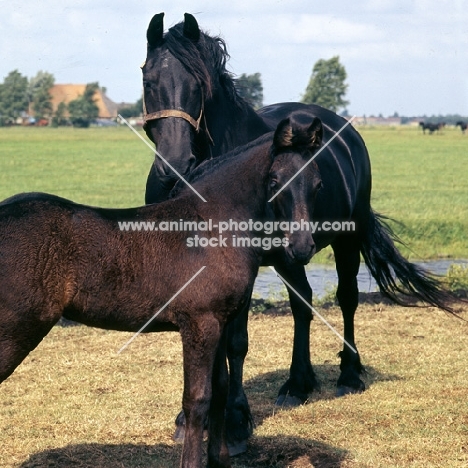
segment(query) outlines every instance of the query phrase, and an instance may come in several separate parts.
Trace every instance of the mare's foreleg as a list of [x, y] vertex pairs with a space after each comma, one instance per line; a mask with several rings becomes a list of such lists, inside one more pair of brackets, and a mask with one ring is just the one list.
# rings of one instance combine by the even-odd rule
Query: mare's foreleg
[[357, 278], [360, 262], [360, 252], [359, 245], [356, 239], [348, 238], [343, 238], [332, 245], [334, 251], [338, 278], [337, 298], [341, 309], [344, 323], [344, 338], [346, 342], [343, 347], [343, 349], [339, 354], [341, 361], [340, 368], [341, 372], [337, 384], [337, 395], [340, 396], [351, 393], [357, 393], [365, 390], [365, 384], [359, 377], [364, 371], [355, 342], [354, 325], [354, 318], [358, 303], [359, 295]]
[[286, 285], [289, 296], [291, 309], [294, 320], [294, 337], [292, 359], [289, 378], [281, 388], [276, 403], [277, 405], [286, 406], [296, 406], [305, 402], [308, 398], [308, 394], [315, 390], [320, 390], [320, 385], [317, 379], [310, 360], [310, 326], [312, 318], [312, 309], [306, 304], [311, 304], [312, 300], [312, 290], [309, 284], [306, 276], [304, 267], [299, 265], [281, 265], [275, 264], [276, 271], [285, 279], [290, 286]]

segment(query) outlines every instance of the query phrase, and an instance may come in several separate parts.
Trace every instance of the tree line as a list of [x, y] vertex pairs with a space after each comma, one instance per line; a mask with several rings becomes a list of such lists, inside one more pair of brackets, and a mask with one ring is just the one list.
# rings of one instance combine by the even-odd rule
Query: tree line
[[17, 70], [12, 70], [0, 85], [0, 126], [14, 124], [20, 118], [33, 115], [36, 121], [45, 120], [53, 126], [68, 125], [79, 127], [86, 127], [98, 117], [99, 111], [94, 99], [95, 92], [100, 88], [97, 82], [87, 84], [83, 94], [67, 104], [63, 102], [58, 104], [57, 109], [53, 109], [50, 90], [56, 82], [53, 75], [47, 72], [39, 71], [36, 76], [30, 79], [24, 76]]
[[[40, 70], [36, 76], [30, 79], [22, 75], [17, 69], [8, 74], [0, 85], [0, 126], [15, 123], [17, 119], [27, 115], [33, 115], [37, 122], [43, 119], [55, 126], [71, 124], [78, 127], [85, 127], [98, 117], [99, 111], [94, 99], [94, 94], [100, 88], [97, 82], [87, 84], [84, 94], [67, 104], [62, 101], [54, 111], [50, 91], [55, 83], [54, 75]], [[348, 86], [345, 82], [347, 75], [344, 67], [337, 56], [327, 60], [318, 60], [314, 66], [308, 85], [300, 102], [317, 104], [337, 112], [347, 106], [349, 102], [344, 99]], [[256, 109], [263, 107], [263, 87], [260, 73], [239, 75], [235, 81], [238, 94]], [[123, 117], [136, 117], [143, 113], [142, 97], [136, 103], [123, 108], [119, 111]]]
[[[346, 82], [347, 74], [344, 66], [340, 63], [339, 56], [335, 56], [328, 60], [322, 59], [318, 60], [313, 66], [312, 73], [305, 91], [300, 101], [306, 104], [316, 104], [329, 109], [335, 112], [345, 109], [350, 102], [344, 99], [348, 88]], [[263, 107], [263, 89], [260, 72], [252, 75], [242, 74], [236, 80], [237, 93], [256, 109]]]

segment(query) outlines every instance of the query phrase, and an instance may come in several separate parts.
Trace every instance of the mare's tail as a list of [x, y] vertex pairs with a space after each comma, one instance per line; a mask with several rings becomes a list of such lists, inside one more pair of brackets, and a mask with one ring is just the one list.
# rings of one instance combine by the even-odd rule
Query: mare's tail
[[411, 305], [407, 299], [414, 298], [430, 305], [435, 306], [453, 314], [455, 310], [450, 306], [456, 299], [443, 284], [443, 283], [423, 269], [407, 261], [400, 253], [395, 246], [394, 242], [399, 240], [387, 223], [383, 222], [383, 217], [370, 210], [369, 224], [361, 246], [361, 253], [370, 272], [376, 281], [382, 294], [396, 303], [406, 306]]

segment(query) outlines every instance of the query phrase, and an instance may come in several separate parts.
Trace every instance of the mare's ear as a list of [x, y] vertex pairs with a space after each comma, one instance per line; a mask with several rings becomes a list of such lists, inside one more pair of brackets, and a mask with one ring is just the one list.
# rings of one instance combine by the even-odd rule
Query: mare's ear
[[194, 16], [188, 13], [184, 13], [184, 26], [183, 30], [184, 36], [193, 41], [194, 42], [198, 42], [200, 35], [200, 30], [197, 22]]
[[160, 13], [155, 15], [154, 15], [150, 22], [147, 32], [147, 39], [149, 47], [155, 47], [162, 41], [163, 35], [164, 26], [163, 25], [163, 21], [164, 13]]
[[323, 137], [323, 128], [321, 120], [319, 118], [315, 117], [312, 123], [307, 130], [308, 138], [310, 142], [310, 149], [316, 149], [320, 147], [322, 143]]
[[286, 118], [279, 122], [275, 131], [273, 139], [273, 143], [274, 147], [278, 150], [279, 148], [288, 147], [293, 145], [292, 137], [293, 139], [293, 133], [290, 118]]

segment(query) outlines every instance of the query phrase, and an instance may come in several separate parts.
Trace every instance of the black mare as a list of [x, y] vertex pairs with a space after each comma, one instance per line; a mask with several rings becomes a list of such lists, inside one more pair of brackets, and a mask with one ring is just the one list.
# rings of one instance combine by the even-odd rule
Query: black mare
[[436, 131], [440, 131], [445, 125], [445, 123], [431, 123], [419, 122], [419, 126], [421, 127], [424, 135], [427, 129], [430, 133], [428, 134], [432, 134]]
[[463, 132], [461, 133], [465, 133], [468, 125], [467, 124], [467, 123], [462, 121], [458, 121], [455, 126], [460, 126], [461, 131]]
[[[212, 247], [189, 247], [188, 238], [196, 234], [218, 240], [217, 224], [229, 218], [235, 221], [298, 221], [307, 215], [306, 203], [313, 199], [321, 184], [316, 164], [312, 162], [272, 203], [267, 202], [310, 158], [321, 142], [321, 124], [319, 120], [292, 116], [280, 123], [275, 133], [265, 135], [223, 159], [214, 172], [208, 168], [192, 185], [207, 199], [206, 204], [189, 189], [176, 198], [159, 204], [127, 209], [106, 209], [80, 205], [53, 195], [39, 193], [19, 194], [0, 203], [0, 382], [6, 379], [62, 316], [95, 327], [126, 331], [137, 331], [153, 317], [144, 332], [179, 330], [182, 338], [184, 370], [183, 404], [186, 421], [186, 428], [181, 467], [199, 468], [202, 463], [202, 440], [205, 420], [209, 419], [208, 467], [230, 467], [230, 461], [225, 439], [224, 418], [228, 389], [226, 354], [225, 324], [249, 307], [251, 293], [263, 253], [260, 241], [273, 240], [260, 232], [243, 232], [252, 245], [234, 247], [228, 238], [226, 244]], [[288, 235], [287, 257], [305, 263], [313, 256], [313, 241], [310, 232], [303, 231]], [[213, 229], [208, 232], [201, 224], [195, 232], [180, 230], [131, 230], [129, 222], [174, 222], [177, 228], [181, 219], [185, 223], [213, 222]], [[199, 275], [184, 290], [180, 290], [197, 271]], [[181, 292], [164, 309], [160, 310], [177, 291]], [[282, 241], [284, 235], [277, 231], [276, 239]], [[127, 231], [118, 222], [127, 222]], [[294, 210], [289, 203], [291, 199], [295, 201]]]
[[[317, 252], [330, 244], [333, 248], [338, 276], [337, 297], [343, 314], [345, 339], [356, 349], [354, 330], [354, 317], [358, 302], [357, 276], [361, 254], [384, 295], [396, 301], [405, 302], [400, 293], [415, 297], [429, 304], [445, 308], [446, 294], [439, 289], [440, 285], [423, 271], [405, 260], [394, 246], [391, 234], [370, 207], [371, 173], [369, 158], [365, 144], [356, 130], [341, 117], [319, 106], [296, 103], [286, 103], [267, 106], [257, 113], [237, 95], [233, 78], [226, 69], [227, 55], [225, 42], [220, 37], [212, 37], [200, 30], [196, 18], [186, 13], [184, 20], [164, 33], [163, 13], [159, 13], [152, 18], [147, 31], [147, 56], [143, 71], [146, 134], [157, 146], [158, 151], [185, 177], [202, 161], [213, 158], [270, 130], [289, 113], [298, 110], [321, 119], [324, 129], [324, 144], [330, 143], [316, 158], [324, 184], [315, 203], [310, 205], [315, 221], [354, 221], [356, 230], [349, 232], [316, 231], [314, 238]], [[231, 324], [228, 336], [228, 352], [230, 383], [227, 417], [228, 436], [233, 454], [245, 450], [245, 440], [249, 434], [250, 411], [242, 386], [242, 369], [248, 346], [247, 331], [247, 317], [244, 313]], [[319, 387], [310, 359], [310, 334], [311, 310], [288, 288], [289, 297], [294, 321], [294, 339], [290, 375], [279, 391], [278, 404], [298, 404], [307, 400], [308, 394]], [[301, 296], [311, 303], [312, 293], [303, 265], [286, 262], [284, 253], [275, 252], [264, 257], [263, 264], [273, 266]], [[337, 384], [337, 394], [363, 391], [366, 387], [360, 377], [363, 370], [359, 355], [345, 345], [341, 353], [340, 374]], [[146, 203], [165, 200], [178, 177], [156, 156], [149, 174], [146, 189]], [[342, 129], [341, 133], [330, 141]]]

